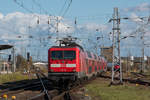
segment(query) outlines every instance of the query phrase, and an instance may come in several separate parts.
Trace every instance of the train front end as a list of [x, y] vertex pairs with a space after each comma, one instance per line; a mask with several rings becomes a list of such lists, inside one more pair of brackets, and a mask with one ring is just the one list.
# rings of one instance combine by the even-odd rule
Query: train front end
[[48, 54], [48, 75], [49, 79], [56, 82], [63, 81], [75, 81], [75, 78], [76, 80], [79, 64], [79, 52], [78, 48], [65, 48], [53, 47], [49, 49]]

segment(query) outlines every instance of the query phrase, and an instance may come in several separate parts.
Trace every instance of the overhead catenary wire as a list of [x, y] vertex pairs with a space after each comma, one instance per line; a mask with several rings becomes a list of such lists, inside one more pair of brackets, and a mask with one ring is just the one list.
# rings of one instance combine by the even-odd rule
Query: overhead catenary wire
[[25, 6], [24, 6], [23, 2], [21, 3], [17, 0], [13, 0], [14, 2], [15, 3], [22, 8], [28, 12], [32, 14], [34, 15], [32, 16], [34, 16], [38, 17], [39, 20], [39, 16], [36, 14], [35, 15], [32, 8], [32, 10], [31, 10]]
[[[32, 5], [32, 10], [31, 10], [28, 8], [24, 6], [23, 1], [22, 3], [17, 0], [13, 0], [16, 4], [28, 12], [33, 14], [35, 16], [38, 17], [37, 22], [38, 25], [39, 23], [39, 15], [35, 14], [32, 13], [35, 13], [33, 11], [33, 7]], [[52, 16], [49, 12], [42, 7], [36, 0], [31, 0], [34, 2], [32, 3], [39, 7], [42, 11], [44, 11], [45, 14], [49, 16]], [[55, 18], [55, 20], [56, 20], [56, 19]]]
[[18, 0], [13, 0], [15, 3], [27, 11], [27, 12], [32, 13], [34, 12], [23, 5], [25, 4], [18, 2]]
[[67, 7], [62, 15], [63, 18], [68, 11], [72, 3], [72, 0], [70, 0], [70, 1]]
[[[13, 0], [15, 3], [24, 9], [28, 12], [30, 13], [34, 13], [33, 10], [31, 10], [28, 8], [24, 6], [23, 1], [22, 3], [17, 0]], [[33, 1], [33, 5], [34, 4], [40, 8], [45, 14], [51, 15], [48, 11], [43, 8], [40, 3], [39, 3], [35, 0], [31, 0]], [[32, 6], [32, 8], [33, 8], [33, 7]]]
[[60, 16], [62, 14], [66, 4], [67, 4], [67, 0], [65, 0], [65, 2], [60, 11], [59, 14]]
[[[37, 25], [40, 24], [40, 16], [36, 15], [38, 14], [33, 14], [34, 13], [33, 10], [33, 5], [31, 10], [24, 6], [23, 2], [19, 2], [18, 0], [13, 0], [16, 4], [27, 11], [27, 12], [31, 13], [35, 16], [37, 17], [37, 23], [36, 21]], [[34, 0], [32, 0], [35, 5], [36, 5], [41, 9], [47, 14], [49, 13], [43, 8], [42, 7], [39, 3]], [[49, 25], [50, 23], [49, 18], [48, 20]], [[49, 15], [50, 17], [50, 14]]]
[[[24, 9], [28, 12], [33, 14], [34, 13], [33, 10], [33, 6], [32, 9], [27, 8], [25, 5], [17, 0], [13, 0], [15, 3]], [[33, 1], [33, 5], [34, 4], [39, 7], [39, 8], [45, 12], [45, 14], [48, 14], [48, 11], [43, 8], [36, 0], [31, 0]], [[84, 16], [81, 16], [81, 19], [84, 20], [84, 19], [87, 20], [92, 19], [90, 20], [96, 19], [100, 19], [97, 17], [94, 18], [92, 15], [92, 17], [84, 18]], [[71, 6], [72, 0], [70, 0], [70, 1], [67, 8], [65, 10], [62, 15], [63, 16], [66, 14], [70, 6]], [[66, 5], [67, 1], [68, 0], [66, 0], [64, 6]], [[38, 17], [38, 15], [35, 14], [33, 15]], [[64, 8], [65, 7], [61, 8], [64, 9]], [[48, 15], [51, 16], [51, 14]], [[55, 20], [56, 20], [56, 19], [55, 18]]]
[[41, 11], [42, 9], [45, 14], [50, 16], [51, 14], [46, 10], [42, 7], [42, 5], [35, 0], [32, 0], [34, 4], [40, 8]]
[[[26, 8], [25, 6], [20, 3], [19, 2], [20, 5]], [[30, 11], [27, 10], [28, 12], [32, 12], [33, 14], [33, 11], [29, 9]], [[16, 1], [18, 2], [18, 0], [13, 0]], [[36, 0], [34, 0], [34, 1], [35, 1]], [[67, 1], [68, 0], [66, 0], [66, 1]], [[71, 1], [72, 1], [73, 0], [71, 0]]]

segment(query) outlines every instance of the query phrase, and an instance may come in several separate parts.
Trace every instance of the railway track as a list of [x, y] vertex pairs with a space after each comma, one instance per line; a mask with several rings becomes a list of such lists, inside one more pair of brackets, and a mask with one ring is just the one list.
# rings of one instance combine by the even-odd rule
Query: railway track
[[[4, 89], [0, 91], [0, 100], [12, 100], [12, 96], [16, 98], [15, 100], [52, 100], [52, 98], [56, 99], [57, 100], [57, 97], [59, 97], [63, 94], [67, 94], [64, 92], [60, 93], [60, 91], [55, 89], [52, 89], [52, 87], [48, 87], [52, 85], [46, 83], [50, 83], [49, 82], [44, 74], [38, 71], [38, 73], [36, 73], [38, 79], [31, 81], [28, 83], [28, 81], [19, 82], [15, 85], [13, 84], [14, 87], [8, 88], [4, 87]], [[34, 91], [35, 89], [35, 93]], [[62, 96], [61, 98], [63, 98]], [[66, 100], [68, 100], [67, 98]]]
[[[16, 99], [14, 100], [75, 100], [72, 98], [72, 94], [73, 92], [78, 90], [83, 87], [87, 84], [88, 84], [95, 79], [94, 78], [90, 80], [82, 82], [80, 85], [78, 82], [78, 85], [68, 85], [74, 87], [68, 87], [68, 89], [61, 89], [63, 90], [58, 89], [54, 89], [52, 85], [47, 78], [42, 72], [38, 71], [36, 74], [36, 75], [38, 79], [34, 80], [29, 83], [25, 82], [25, 81], [21, 83], [17, 83], [19, 86], [2, 90], [1, 92], [0, 90], [0, 95], [1, 97], [6, 94], [7, 94], [8, 98], [7, 100], [12, 100], [11, 97], [12, 96], [16, 96]], [[142, 77], [146, 77], [145, 76], [138, 73], [130, 73], [138, 77], [141, 77], [141, 79], [139, 78], [134, 79], [132, 78], [123, 78], [123, 81], [132, 83], [137, 84], [143, 85], [150, 86], [150, 81], [146, 80], [142, 80]], [[107, 75], [103, 74], [99, 77], [111, 79], [111, 77]], [[117, 80], [119, 80], [119, 78], [114, 78]], [[22, 84], [24, 85], [21, 85]]]
[[[11, 97], [14, 96], [21, 99], [16, 99], [18, 100], [25, 100], [19, 96], [21, 94], [29, 94], [30, 97], [31, 94], [35, 94], [35, 95], [40, 93], [41, 92], [31, 93], [34, 91], [43, 91], [43, 87], [42, 86], [44, 83], [46, 88], [46, 85], [48, 88], [48, 84], [46, 84], [50, 82], [46, 79], [46, 77], [42, 72], [38, 71], [37, 73], [36, 71], [36, 75], [38, 76], [38, 79], [31, 80], [29, 81], [30, 80], [25, 80], [20, 82], [16, 82], [16, 84], [11, 83], [12, 85], [14, 87], [10, 87], [11, 85], [9, 86], [9, 84], [8, 84], [4, 86], [0, 86], [4, 88], [1, 90], [0, 91], [0, 100], [4, 97], [6, 97], [10, 100], [11, 100]], [[29, 96], [27, 95], [26, 95], [26, 98]], [[42, 79], [42, 84], [41, 83], [40, 79], [41, 81]], [[8, 88], [5, 87], [7, 87], [8, 85]], [[24, 99], [26, 100], [28, 99], [26, 99]]]
[[[124, 77], [123, 80], [125, 82], [127, 82], [135, 84], [143, 85], [150, 86], [150, 80], [143, 79], [144, 76], [138, 73], [130, 73], [135, 75], [138, 77], [134, 78], [128, 77]], [[106, 78], [111, 79], [111, 77], [112, 76], [108, 75], [101, 74], [100, 77], [102, 78]], [[117, 77], [113, 79], [117, 80], [121, 80]]]
[[12, 100], [12, 96], [15, 96], [16, 99], [14, 100], [73, 100], [71, 96], [71, 92], [72, 93], [90, 82], [91, 80], [85, 82], [81, 82], [83, 83], [79, 85], [70, 85], [68, 86], [72, 86], [74, 87], [70, 87], [66, 89], [58, 89], [54, 88], [47, 78], [42, 72], [38, 71], [37, 70], [36, 75], [38, 79], [30, 81], [31, 82], [26, 81], [20, 82], [19, 84], [19, 82], [15, 85], [13, 84], [14, 87], [8, 88], [4, 89], [0, 91], [0, 98], [1, 96], [0, 100], [3, 99], [5, 100], [4, 97], [4, 95], [7, 95], [7, 99], [6, 100]]
[[[76, 90], [77, 91], [83, 87], [87, 84], [88, 84], [97, 78], [91, 78], [93, 79], [82, 81], [83, 82], [80, 81], [76, 84], [72, 85], [72, 82], [71, 85], [67, 85], [72, 87], [69, 87], [66, 89], [63, 88], [55, 90], [56, 89], [45, 92], [44, 91], [40, 94], [29, 99], [27, 100], [77, 100], [72, 97], [72, 92], [73, 94]], [[44, 99], [40, 99], [43, 98], [44, 97]], [[44, 84], [43, 87], [44, 89]]]
[[[14, 100], [74, 100], [71, 95], [73, 92], [78, 90], [83, 87], [87, 84], [88, 84], [95, 79], [94, 78], [90, 80], [82, 82], [80, 85], [75, 85], [67, 90], [61, 89], [63, 90], [57, 89], [52, 88], [52, 84], [46, 84], [49, 83], [49, 82], [47, 78], [42, 72], [37, 72], [39, 73], [36, 73], [38, 79], [31, 81], [31, 83], [22, 82], [23, 85], [20, 83], [16, 84], [18, 85], [20, 84], [20, 86], [15, 87], [11, 88], [5, 89], [2, 91], [0, 91], [0, 96], [2, 97], [3, 95], [7, 94], [8, 98], [7, 100], [12, 100], [11, 97], [12, 96], [16, 96], [16, 99]], [[150, 86], [150, 81], [147, 80], [143, 80], [138, 78], [134, 79], [130, 78], [123, 78], [123, 81], [131, 83], [143, 85]], [[112, 79], [111, 78], [111, 77], [107, 75], [103, 74], [99, 77], [104, 78]], [[137, 73], [131, 73], [138, 77], [144, 77], [144, 75], [141, 75]], [[116, 78], [114, 79], [119, 80], [119, 78]], [[1, 100], [1, 98], [0, 99]]]

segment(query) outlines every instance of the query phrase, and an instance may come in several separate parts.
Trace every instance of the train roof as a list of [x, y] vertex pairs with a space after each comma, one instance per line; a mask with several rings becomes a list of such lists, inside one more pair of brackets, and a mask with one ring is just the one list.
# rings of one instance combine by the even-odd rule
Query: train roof
[[83, 48], [82, 48], [78, 46], [53, 46], [50, 48], [78, 48], [84, 51]]
[[62, 45], [57, 46], [53, 46], [50, 48], [77, 48], [77, 47], [81, 49], [83, 51], [84, 51], [83, 47], [80, 45], [74, 42], [69, 42], [65, 43], [62, 43], [65, 45], [60, 44]]

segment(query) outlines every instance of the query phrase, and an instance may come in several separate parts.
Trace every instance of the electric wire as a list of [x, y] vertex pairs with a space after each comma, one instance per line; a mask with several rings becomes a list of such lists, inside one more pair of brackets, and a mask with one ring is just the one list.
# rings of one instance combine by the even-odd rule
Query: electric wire
[[47, 15], [52, 15], [50, 13], [41, 6], [41, 4], [39, 4], [36, 0], [32, 0], [34, 4], [38, 6], [42, 11], [43, 9], [43, 12]]
[[65, 0], [65, 2], [61, 9], [59, 13], [59, 15], [61, 15], [64, 9], [66, 4], [67, 4], [67, 0]]
[[63, 18], [65, 15], [68, 11], [72, 3], [72, 0], [70, 0], [70, 1], [67, 8], [66, 9], [62, 15]]
[[18, 0], [13, 0], [14, 2], [15, 3], [27, 11], [27, 12], [32, 13], [33, 13], [33, 11], [24, 6], [23, 3], [18, 2]]

